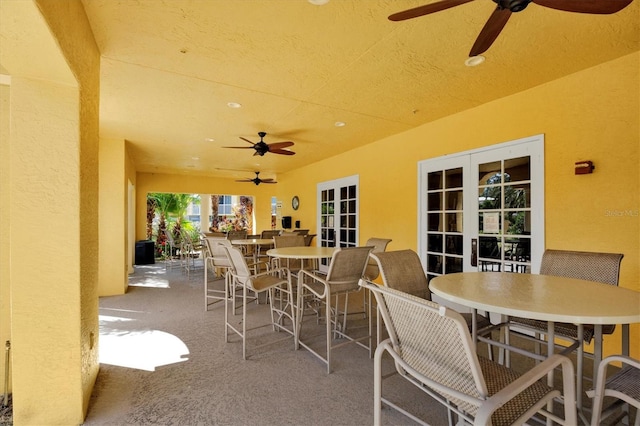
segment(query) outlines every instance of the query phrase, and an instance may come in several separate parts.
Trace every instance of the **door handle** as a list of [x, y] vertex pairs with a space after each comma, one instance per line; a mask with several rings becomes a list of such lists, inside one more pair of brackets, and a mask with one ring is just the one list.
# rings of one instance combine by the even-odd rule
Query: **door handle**
[[476, 238], [471, 239], [471, 266], [476, 267], [477, 267], [478, 261], [478, 243]]

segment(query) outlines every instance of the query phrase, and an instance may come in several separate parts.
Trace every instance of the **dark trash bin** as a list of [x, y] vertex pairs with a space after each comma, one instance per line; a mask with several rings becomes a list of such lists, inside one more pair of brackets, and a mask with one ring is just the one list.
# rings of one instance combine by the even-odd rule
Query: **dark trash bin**
[[146, 240], [136, 241], [135, 252], [135, 265], [146, 265], [155, 263], [155, 246], [154, 241]]

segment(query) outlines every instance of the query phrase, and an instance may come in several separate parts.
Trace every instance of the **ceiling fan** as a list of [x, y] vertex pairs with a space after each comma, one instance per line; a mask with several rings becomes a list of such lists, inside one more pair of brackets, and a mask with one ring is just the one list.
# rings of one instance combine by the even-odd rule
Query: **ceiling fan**
[[276, 154], [289, 155], [294, 155], [295, 152], [285, 149], [283, 149], [294, 145], [294, 143], [290, 141], [279, 142], [270, 144], [265, 143], [263, 140], [264, 136], [266, 136], [266, 132], [259, 132], [260, 142], [255, 143], [245, 138], [241, 137], [239, 138], [251, 144], [253, 146], [231, 147], [228, 146], [223, 148], [246, 149], [256, 149], [254, 155], [264, 156], [268, 152]]
[[[513, 12], [519, 12], [525, 9], [532, 2], [544, 7], [571, 12], [595, 14], [610, 14], [618, 12], [631, 3], [633, 0], [491, 0], [498, 5], [484, 26], [470, 51], [469, 57], [477, 56], [489, 49], [504, 27]], [[443, 0], [410, 9], [390, 15], [388, 19], [392, 21], [401, 21], [426, 15], [467, 3], [474, 0]]]
[[253, 182], [256, 186], [262, 183], [270, 184], [274, 184], [278, 183], [271, 178], [263, 179], [262, 180], [259, 176], [259, 172], [255, 172], [256, 176], [255, 178], [251, 179], [235, 180], [238, 182]]

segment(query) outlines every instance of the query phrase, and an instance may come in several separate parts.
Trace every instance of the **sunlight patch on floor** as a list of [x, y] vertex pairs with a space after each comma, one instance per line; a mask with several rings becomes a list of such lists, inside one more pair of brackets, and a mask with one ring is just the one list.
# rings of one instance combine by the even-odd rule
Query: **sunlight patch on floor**
[[[107, 330], [101, 329], [100, 340], [99, 363], [149, 371], [155, 371], [156, 367], [187, 361], [189, 353], [189, 349], [183, 341], [174, 335], [158, 330], [125, 330], [111, 329]], [[129, 319], [119, 319], [119, 321], [126, 321]], [[110, 318], [104, 318], [109, 322]], [[103, 315], [99, 318], [103, 320]]]
[[145, 277], [143, 278], [134, 280], [130, 280], [129, 286], [139, 287], [160, 288], [170, 288], [168, 279], [157, 277]]

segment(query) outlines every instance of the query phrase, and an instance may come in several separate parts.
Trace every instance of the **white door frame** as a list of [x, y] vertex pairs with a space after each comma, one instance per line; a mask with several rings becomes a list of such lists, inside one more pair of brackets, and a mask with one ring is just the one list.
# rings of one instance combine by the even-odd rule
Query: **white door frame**
[[427, 271], [427, 187], [427, 180], [428, 170], [441, 169], [446, 169], [450, 167], [461, 167], [465, 168], [464, 177], [463, 255], [463, 271], [472, 271], [478, 268], [471, 266], [471, 238], [478, 239], [478, 220], [477, 179], [479, 162], [490, 159], [511, 158], [518, 156], [530, 155], [531, 164], [531, 227], [532, 231], [531, 252], [531, 272], [538, 274], [542, 255], [545, 246], [544, 213], [544, 135], [540, 134], [528, 137], [418, 162], [418, 251], [424, 267]]

